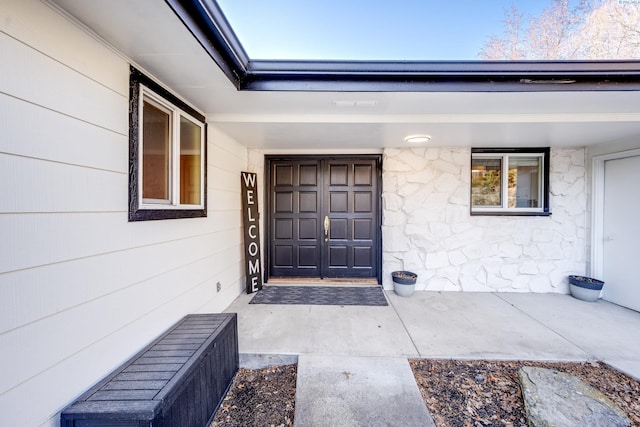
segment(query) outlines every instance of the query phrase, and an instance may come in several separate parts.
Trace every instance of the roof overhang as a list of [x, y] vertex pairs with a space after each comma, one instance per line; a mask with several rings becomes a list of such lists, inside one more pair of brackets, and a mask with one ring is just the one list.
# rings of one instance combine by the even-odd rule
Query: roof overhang
[[640, 90], [640, 61], [491, 61], [295, 61], [253, 60], [249, 58], [217, 3], [213, 0], [165, 0], [206, 51], [238, 90], [289, 91], [427, 92], [431, 91], [454, 92], [495, 92]]

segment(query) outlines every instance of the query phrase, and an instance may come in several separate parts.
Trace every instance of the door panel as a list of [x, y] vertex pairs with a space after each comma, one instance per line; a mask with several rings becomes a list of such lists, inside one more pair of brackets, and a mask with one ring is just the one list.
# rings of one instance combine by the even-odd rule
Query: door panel
[[[298, 158], [269, 160], [270, 186], [269, 275], [276, 277], [365, 278], [378, 278], [380, 261], [379, 234], [379, 156], [367, 156], [363, 158]], [[326, 239], [324, 233], [324, 217], [328, 217], [329, 230]]]
[[270, 193], [270, 272], [271, 276], [288, 277], [318, 277], [320, 273], [320, 238], [321, 228], [319, 219], [320, 213], [320, 165], [319, 160], [308, 160], [306, 161], [281, 161], [273, 162], [270, 171], [271, 188]]
[[275, 219], [275, 239], [293, 239], [293, 223], [292, 219]]
[[315, 241], [317, 238], [318, 222], [317, 218], [302, 218], [298, 220], [298, 224], [299, 240], [311, 240]]
[[302, 267], [316, 268], [318, 263], [319, 255], [317, 250], [317, 246], [313, 245], [314, 246], [298, 246], [298, 254], [299, 266]]
[[605, 283], [603, 295], [604, 299], [640, 312], [640, 289], [634, 268], [640, 252], [640, 223], [637, 218], [640, 210], [640, 193], [637, 188], [640, 181], [640, 156], [605, 161], [605, 165], [603, 251], [603, 279]]
[[354, 234], [354, 240], [373, 240], [374, 238], [373, 234], [374, 228], [373, 220], [366, 218], [361, 218], [359, 219], [354, 219], [353, 222]]
[[330, 219], [329, 239], [325, 242], [324, 249], [327, 256], [323, 257], [322, 270], [323, 277], [336, 278], [346, 277], [355, 278], [377, 277], [377, 240], [376, 229], [378, 213], [377, 198], [376, 160], [339, 159], [323, 161], [325, 184], [324, 190], [328, 193], [329, 207], [326, 213]]
[[299, 192], [299, 204], [300, 208], [299, 209], [302, 213], [306, 212], [310, 213], [314, 213], [318, 212], [318, 205], [317, 194], [314, 190], [314, 192]]

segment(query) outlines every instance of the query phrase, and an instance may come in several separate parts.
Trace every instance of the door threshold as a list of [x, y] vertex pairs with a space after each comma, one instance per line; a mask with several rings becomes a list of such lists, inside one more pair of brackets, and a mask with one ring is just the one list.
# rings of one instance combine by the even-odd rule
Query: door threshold
[[339, 285], [367, 285], [365, 286], [379, 285], [377, 279], [373, 278], [365, 278], [361, 279], [357, 278], [322, 278], [300, 277], [270, 277], [265, 285], [320, 285], [324, 286]]

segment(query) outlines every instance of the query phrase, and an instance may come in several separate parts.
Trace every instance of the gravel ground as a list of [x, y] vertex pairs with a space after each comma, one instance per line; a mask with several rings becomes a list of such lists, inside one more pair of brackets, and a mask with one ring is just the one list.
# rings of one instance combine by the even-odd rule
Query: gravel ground
[[[467, 361], [412, 359], [410, 364], [424, 400], [438, 427], [470, 427], [493, 426], [526, 427], [524, 406], [516, 371], [522, 366], [540, 366], [563, 371], [576, 376], [605, 394], [625, 412], [635, 426], [640, 427], [640, 383], [623, 374], [597, 362], [577, 363], [552, 363], [509, 361]], [[254, 370], [239, 369], [230, 390], [217, 413], [210, 427], [292, 426], [294, 419], [296, 365], [286, 365]]]

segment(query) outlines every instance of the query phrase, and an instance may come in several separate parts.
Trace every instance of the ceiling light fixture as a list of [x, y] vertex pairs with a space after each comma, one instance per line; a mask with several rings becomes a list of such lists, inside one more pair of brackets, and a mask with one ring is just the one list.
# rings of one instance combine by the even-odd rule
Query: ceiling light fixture
[[407, 143], [423, 143], [427, 142], [431, 140], [431, 136], [429, 135], [411, 135], [406, 137], [405, 136], [404, 141]]

